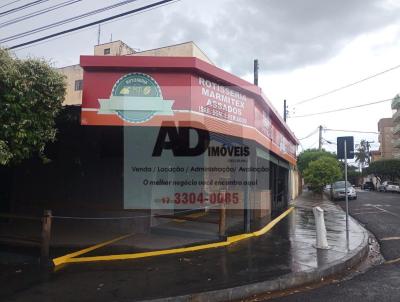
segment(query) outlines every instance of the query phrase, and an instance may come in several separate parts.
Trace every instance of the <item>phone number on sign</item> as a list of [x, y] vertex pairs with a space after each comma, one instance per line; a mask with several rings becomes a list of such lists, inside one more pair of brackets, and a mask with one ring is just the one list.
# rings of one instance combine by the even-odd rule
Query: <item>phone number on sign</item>
[[162, 203], [186, 204], [202, 204], [208, 202], [211, 204], [239, 204], [239, 193], [222, 192], [216, 193], [211, 193], [207, 195], [203, 193], [196, 193], [192, 192], [190, 193], [175, 193], [173, 198], [167, 197], [162, 197]]

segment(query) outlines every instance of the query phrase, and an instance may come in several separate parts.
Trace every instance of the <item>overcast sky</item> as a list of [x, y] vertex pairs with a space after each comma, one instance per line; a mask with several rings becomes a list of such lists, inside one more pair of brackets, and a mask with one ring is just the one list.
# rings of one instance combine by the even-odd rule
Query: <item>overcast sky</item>
[[[265, 94], [279, 111], [283, 112], [283, 99], [287, 99], [291, 116], [324, 111], [392, 98], [400, 91], [400, 68], [355, 86], [295, 107], [298, 102], [361, 79], [400, 64], [400, 0], [202, 0], [182, 0], [157, 9], [101, 25], [101, 43], [120, 39], [132, 47], [143, 50], [192, 40], [207, 54], [216, 65], [252, 82], [253, 59], [258, 58], [260, 62], [260, 84]], [[288, 124], [299, 138], [305, 137], [320, 125], [332, 129], [367, 131], [377, 131], [377, 123], [380, 118], [392, 116], [389, 102], [347, 111], [304, 118], [290, 118]], [[51, 41], [15, 51], [17, 57], [36, 56], [51, 59], [57, 67], [78, 63], [80, 54], [93, 54], [93, 45], [97, 43], [97, 26]], [[122, 1], [106, 1], [82, 0], [70, 6], [12, 25], [1, 28], [0, 39]], [[135, 8], [156, 1], [138, 0], [128, 5], [27, 37], [4, 43], [9, 46], [54, 32]], [[47, 0], [42, 4], [11, 14], [0, 16], [0, 24], [18, 17], [68, 0]], [[377, 134], [342, 133], [326, 131], [323, 136], [328, 140], [335, 141], [337, 136], [354, 134], [357, 143], [363, 138], [377, 142]], [[0, 12], [31, 2], [30, 0], [20, 0], [12, 5], [1, 7], [12, 0], [0, 1]], [[316, 134], [301, 142], [304, 148], [316, 147], [318, 138]], [[326, 149], [333, 151], [337, 147], [325, 144]], [[372, 144], [375, 149], [380, 145]]]

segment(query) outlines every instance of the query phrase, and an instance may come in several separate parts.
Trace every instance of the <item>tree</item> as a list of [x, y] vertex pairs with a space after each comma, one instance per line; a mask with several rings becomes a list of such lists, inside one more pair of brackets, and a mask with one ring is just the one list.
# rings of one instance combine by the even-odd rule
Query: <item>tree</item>
[[304, 171], [304, 176], [306, 183], [310, 184], [311, 191], [318, 193], [322, 193], [324, 186], [328, 184], [332, 183], [340, 179], [342, 175], [341, 170], [339, 166], [339, 162], [334, 158], [326, 156], [322, 157], [309, 163], [308, 167]]
[[370, 143], [365, 140], [361, 140], [360, 144], [359, 144], [357, 149], [355, 153], [355, 161], [359, 163], [360, 171], [365, 167], [365, 165], [370, 163], [369, 152], [369, 147], [368, 144]]
[[368, 174], [374, 174], [378, 179], [381, 182], [385, 180], [390, 180], [395, 182], [396, 178], [400, 178], [400, 159], [391, 159], [389, 160], [381, 160], [372, 162], [365, 170]]
[[56, 132], [54, 119], [60, 110], [62, 102], [64, 98], [66, 86], [64, 77], [51, 67], [45, 60], [33, 59], [22, 60], [12, 57], [8, 51], [0, 48], [0, 119], [1, 123], [0, 132], [0, 165], [5, 165], [13, 163], [17, 163], [24, 159], [29, 158], [33, 153], [37, 153], [43, 157], [43, 153], [46, 143], [54, 140]]
[[[362, 173], [359, 171], [357, 166], [349, 165], [348, 166], [347, 170], [348, 174], [348, 181], [352, 184], [356, 185], [360, 185], [361, 180], [362, 176]], [[341, 163], [342, 174], [344, 177], [344, 163]]]
[[307, 149], [299, 154], [297, 161], [297, 165], [299, 170], [303, 175], [305, 173], [304, 172], [307, 168], [310, 162], [317, 160], [322, 157], [327, 157], [331, 158], [336, 159], [336, 155], [327, 151], [323, 150], [313, 149]]

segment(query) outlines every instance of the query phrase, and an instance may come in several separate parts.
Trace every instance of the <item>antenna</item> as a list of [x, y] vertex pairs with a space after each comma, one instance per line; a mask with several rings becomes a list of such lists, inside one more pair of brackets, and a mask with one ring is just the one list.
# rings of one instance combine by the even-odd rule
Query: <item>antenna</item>
[[114, 41], [113, 40], [113, 37], [111, 32], [110, 42]]
[[97, 41], [97, 45], [100, 45], [100, 40], [101, 30], [101, 26], [99, 23], [98, 28], [98, 32]]

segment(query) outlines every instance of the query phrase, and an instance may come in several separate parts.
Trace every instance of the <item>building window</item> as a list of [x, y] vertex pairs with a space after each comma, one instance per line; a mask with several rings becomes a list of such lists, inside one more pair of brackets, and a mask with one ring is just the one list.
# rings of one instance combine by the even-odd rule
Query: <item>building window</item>
[[83, 82], [83, 80], [76, 80], [75, 83], [75, 91], [79, 91], [82, 90]]
[[106, 48], [105, 50], [104, 48], [104, 55], [109, 55], [110, 53], [110, 48]]

